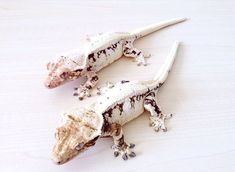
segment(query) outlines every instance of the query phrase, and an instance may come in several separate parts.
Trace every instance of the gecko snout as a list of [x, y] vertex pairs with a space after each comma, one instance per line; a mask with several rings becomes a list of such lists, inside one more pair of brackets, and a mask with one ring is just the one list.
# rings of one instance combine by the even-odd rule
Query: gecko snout
[[51, 84], [46, 82], [44, 83], [45, 87], [49, 88], [53, 88]]
[[44, 83], [45, 87], [51, 89], [56, 87], [60, 84], [54, 84], [56, 83], [52, 82], [45, 81]]

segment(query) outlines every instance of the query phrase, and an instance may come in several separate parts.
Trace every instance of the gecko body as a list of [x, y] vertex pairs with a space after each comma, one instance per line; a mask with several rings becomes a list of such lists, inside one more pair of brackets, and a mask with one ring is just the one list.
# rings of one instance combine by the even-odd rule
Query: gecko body
[[186, 20], [185, 18], [179, 18], [165, 21], [142, 28], [129, 33], [130, 32], [123, 32], [107, 33], [101, 34], [89, 40], [82, 50], [76, 50], [65, 54], [60, 56], [54, 61], [47, 63], [47, 68], [49, 72], [48, 76], [45, 81], [45, 86], [49, 88], [54, 88], [59, 86], [70, 81], [72, 81], [81, 77], [87, 77], [86, 83], [78, 88], [75, 89], [74, 96], [78, 96], [80, 100], [86, 96], [90, 96], [90, 91], [97, 83], [99, 79], [97, 73], [99, 71], [108, 65], [112, 63], [124, 55], [125, 56], [134, 58], [137, 61], [138, 65], [146, 65], [145, 57], [150, 56], [144, 53], [133, 46], [133, 42], [138, 39], [151, 33], [159, 30], [168, 26], [176, 24], [182, 22]]
[[156, 96], [159, 89], [166, 79], [176, 56], [179, 43], [175, 42], [165, 63], [158, 74], [154, 79], [145, 81], [122, 81], [117, 83], [104, 94], [93, 104], [86, 109], [83, 110], [79, 109], [74, 109], [65, 113], [61, 126], [57, 128], [56, 135], [57, 140], [53, 150], [53, 160], [58, 164], [62, 164], [68, 161], [77, 155], [95, 144], [96, 140], [101, 137], [108, 136], [112, 136], [115, 144], [111, 147], [114, 149], [114, 156], [121, 155], [124, 160], [126, 160], [130, 157], [136, 156], [132, 149], [135, 144], [130, 144], [125, 141], [122, 129], [123, 125], [139, 116], [146, 110], [150, 112], [150, 124], [154, 129], [156, 131], [162, 130], [167, 131], [165, 124], [165, 120], [171, 117], [171, 115], [167, 115], [162, 112], [156, 101]]

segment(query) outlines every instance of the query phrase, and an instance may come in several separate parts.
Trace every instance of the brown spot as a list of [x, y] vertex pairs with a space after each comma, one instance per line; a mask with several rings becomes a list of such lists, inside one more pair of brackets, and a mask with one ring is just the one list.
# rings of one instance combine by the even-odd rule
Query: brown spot
[[131, 97], [130, 98], [130, 103], [132, 108], [134, 108], [135, 100], [135, 96]]
[[160, 109], [158, 105], [157, 107], [156, 101], [152, 99], [147, 98], [144, 100], [144, 104], [147, 104], [145, 105], [150, 104], [153, 108], [154, 106], [154, 110], [157, 114], [161, 114], [161, 110]]
[[88, 66], [87, 69], [87, 71], [91, 71], [92, 66]]
[[91, 81], [97, 81], [98, 80], [98, 76], [96, 75], [97, 76], [93, 76], [91, 79]]
[[121, 81], [122, 85], [124, 83], [130, 82], [131, 81], [123, 80]]
[[110, 123], [109, 123], [104, 115], [104, 114], [103, 112], [103, 116], [104, 122], [102, 128], [102, 132], [106, 132], [110, 133], [111, 129]]
[[159, 83], [159, 87], [160, 87], [165, 83], [163, 82], [164, 83]]
[[78, 69], [73, 72], [80, 72], [84, 69]]
[[133, 49], [132, 54], [134, 54], [135, 56], [136, 52], [135, 49], [134, 51]]
[[111, 108], [107, 110], [102, 114], [106, 115], [107, 113], [108, 117], [112, 117], [112, 113], [113, 109]]
[[78, 96], [78, 93], [75, 92], [73, 95], [74, 96]]
[[115, 106], [115, 107], [119, 109], [120, 111], [120, 116], [122, 114], [123, 110], [123, 103], [120, 103]]
[[118, 147], [121, 147], [125, 144], [124, 139], [124, 135], [122, 135], [122, 136], [118, 141]]
[[89, 60], [92, 59], [94, 63], [96, 60], [94, 56], [94, 53], [91, 54], [89, 54], [88, 57]]
[[84, 86], [88, 89], [92, 89], [92, 87], [93, 86], [89, 85]]

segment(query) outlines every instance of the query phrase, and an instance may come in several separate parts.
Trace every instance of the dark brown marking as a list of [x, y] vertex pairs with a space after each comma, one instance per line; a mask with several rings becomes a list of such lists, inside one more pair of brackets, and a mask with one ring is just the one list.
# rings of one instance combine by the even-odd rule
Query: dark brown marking
[[111, 108], [107, 110], [103, 113], [106, 114], [108, 115], [108, 117], [112, 117], [112, 113], [113, 109]]
[[105, 132], [110, 132], [111, 131], [111, 127], [109, 122], [107, 120], [104, 114], [106, 113], [103, 113], [103, 117], [104, 121], [102, 128], [102, 131]]
[[139, 53], [137, 55], [138, 57], [141, 53], [141, 52], [140, 50]]
[[84, 86], [88, 89], [92, 89], [92, 87], [93, 86], [89, 85]]
[[122, 136], [118, 141], [118, 147], [121, 147], [125, 144], [124, 139], [124, 135], [122, 135]]
[[93, 76], [91, 79], [91, 81], [97, 81], [98, 80], [98, 76], [96, 75], [97, 76]]
[[156, 104], [156, 101], [150, 98], [147, 98], [144, 100], [144, 104], [147, 104], [145, 105], [150, 104], [153, 108], [154, 106], [154, 111], [158, 114], [160, 115], [162, 113], [159, 106]]
[[116, 105], [115, 108], [118, 108], [120, 111], [120, 116], [122, 114], [123, 110], [123, 104], [125, 103], [120, 103]]
[[131, 81], [123, 80], [121, 82], [123, 85], [123, 83], [127, 83]]
[[89, 60], [92, 59], [94, 63], [96, 60], [94, 56], [94, 53], [91, 54], [89, 54], [88, 57]]
[[165, 83], [163, 82], [164, 83], [159, 83], [159, 87], [160, 87]]
[[87, 69], [87, 71], [91, 71], [92, 66], [88, 66]]
[[132, 108], [134, 108], [135, 100], [135, 96], [131, 97], [130, 98], [130, 103]]
[[99, 137], [98, 135], [97, 137], [96, 137], [85, 144], [85, 147], [89, 147], [95, 145], [96, 141]]
[[76, 70], [74, 71], [76, 72], [80, 72], [84, 69], [78, 69]]
[[78, 96], [78, 93], [75, 92], [73, 95], [74, 96]]

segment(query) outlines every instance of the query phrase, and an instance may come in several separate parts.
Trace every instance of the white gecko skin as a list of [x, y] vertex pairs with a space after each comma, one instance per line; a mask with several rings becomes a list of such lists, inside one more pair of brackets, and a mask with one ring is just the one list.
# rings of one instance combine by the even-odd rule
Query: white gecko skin
[[53, 159], [56, 164], [63, 164], [90, 147], [94, 145], [96, 141], [99, 137], [112, 136], [115, 144], [111, 147], [114, 149], [114, 156], [116, 157], [121, 154], [122, 158], [126, 160], [130, 157], [135, 157], [136, 155], [131, 149], [136, 145], [132, 144], [128, 144], [124, 139], [122, 127], [123, 125], [139, 116], [146, 110], [150, 112], [150, 124], [156, 132], [161, 130], [166, 131], [165, 120], [171, 117], [172, 115], [167, 115], [163, 113], [157, 103], [156, 98], [157, 92], [166, 79], [171, 68], [177, 53], [179, 42], [176, 41], [173, 46], [167, 59], [160, 72], [153, 80], [143, 81], [121, 81], [116, 84], [100, 97], [98, 101], [86, 109], [74, 109], [64, 114], [61, 126], [57, 128], [56, 135], [56, 143], [53, 149]]
[[127, 32], [121, 32], [100, 34], [93, 38], [89, 39], [89, 41], [81, 51], [79, 50], [72, 51], [58, 57], [54, 62], [50, 62], [46, 65], [49, 72], [48, 76], [45, 81], [45, 86], [48, 88], [54, 88], [59, 86], [65, 83], [76, 79], [80, 77], [87, 77], [87, 80], [85, 84], [79, 88], [75, 88], [74, 96], [78, 96], [81, 101], [85, 96], [90, 96], [90, 90], [96, 85], [98, 81], [98, 77], [97, 72], [118, 59], [123, 55], [129, 57], [133, 57], [138, 63], [138, 65], [146, 65], [145, 58], [151, 55], [146, 55], [141, 51], [137, 49], [133, 46], [133, 42], [137, 39], [159, 30], [168, 26], [176, 24], [182, 22], [186, 20], [186, 18], [179, 18], [161, 22], [134, 31], [129, 33]]

